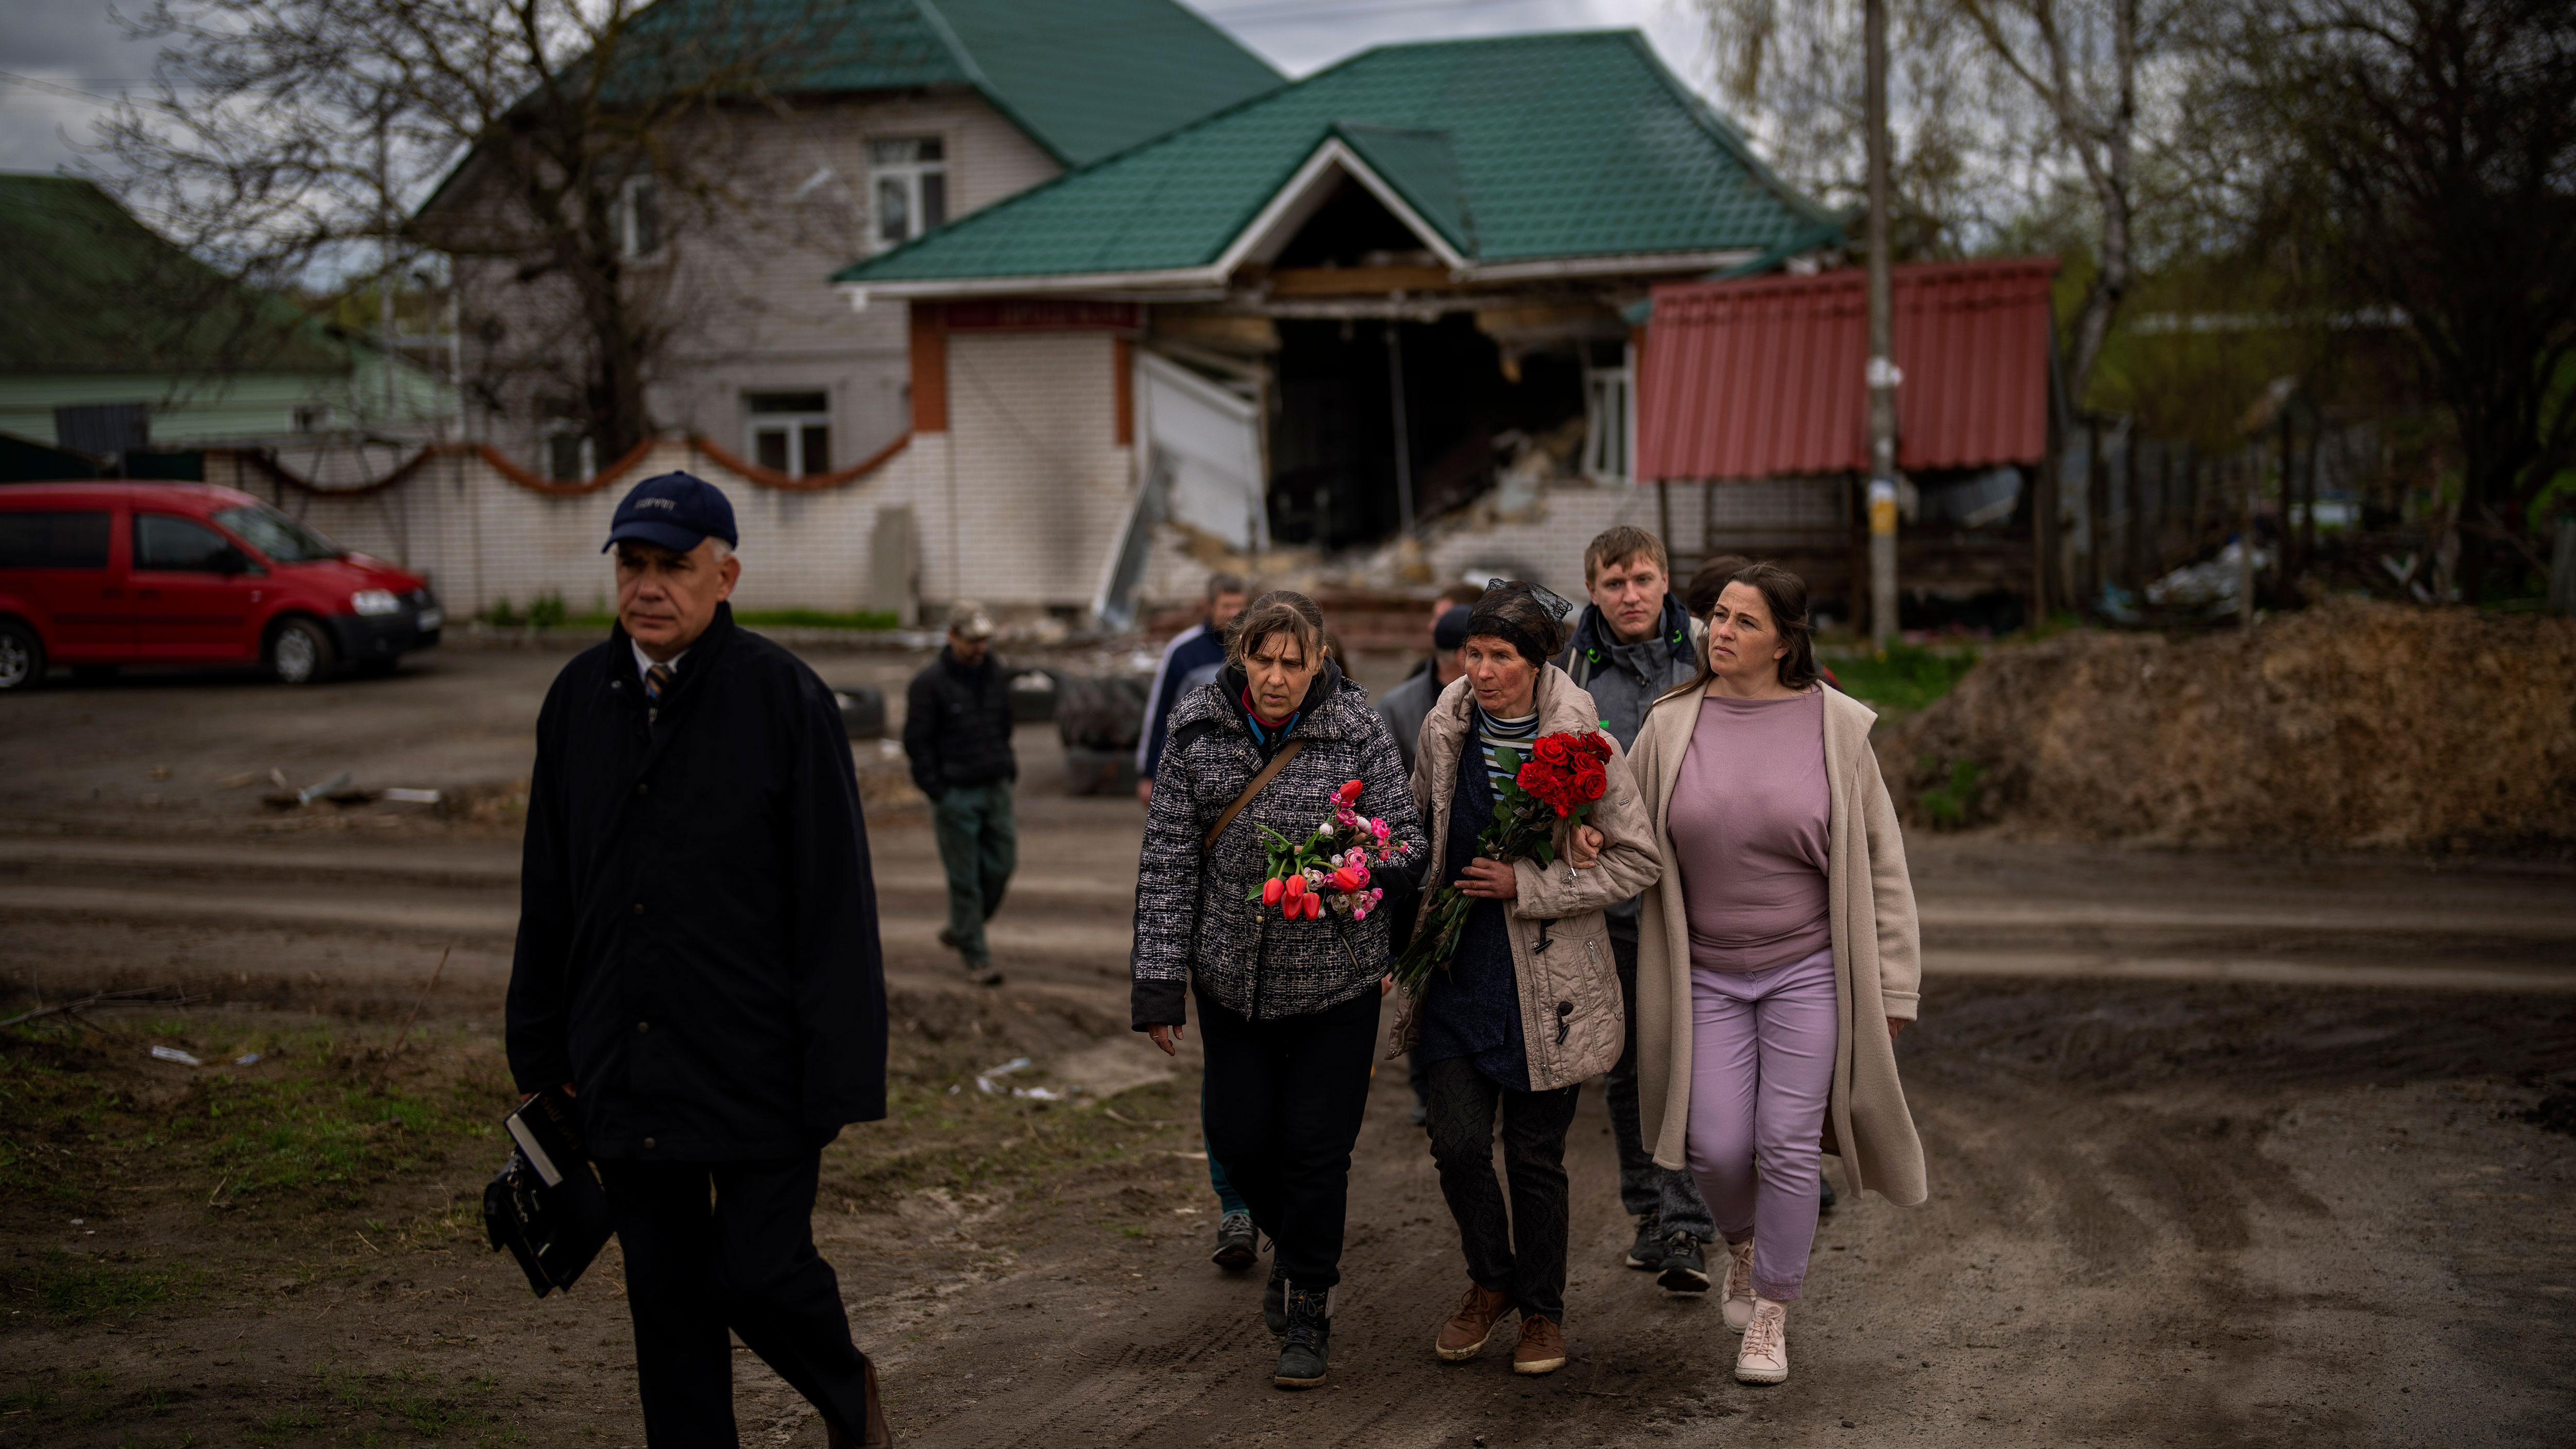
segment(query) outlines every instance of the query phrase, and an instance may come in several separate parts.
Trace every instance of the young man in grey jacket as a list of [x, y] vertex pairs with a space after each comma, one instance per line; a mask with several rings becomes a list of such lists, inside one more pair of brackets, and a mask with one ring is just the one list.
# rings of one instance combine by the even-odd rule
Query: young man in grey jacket
[[[1589, 604], [1559, 665], [1595, 701], [1602, 723], [1625, 750], [1634, 743], [1646, 714], [1658, 697], [1696, 675], [1700, 626], [1671, 594], [1669, 559], [1663, 542], [1648, 531], [1621, 524], [1598, 535], [1587, 547], [1584, 561]], [[1635, 1025], [1639, 904], [1632, 898], [1605, 909], [1628, 1024], [1625, 1050], [1606, 1078], [1607, 1098], [1621, 1164], [1620, 1188], [1624, 1209], [1637, 1220], [1637, 1233], [1625, 1261], [1628, 1267], [1659, 1272], [1659, 1285], [1674, 1293], [1703, 1293], [1710, 1287], [1702, 1245], [1716, 1237], [1709, 1211], [1689, 1173], [1657, 1167], [1639, 1126]]]

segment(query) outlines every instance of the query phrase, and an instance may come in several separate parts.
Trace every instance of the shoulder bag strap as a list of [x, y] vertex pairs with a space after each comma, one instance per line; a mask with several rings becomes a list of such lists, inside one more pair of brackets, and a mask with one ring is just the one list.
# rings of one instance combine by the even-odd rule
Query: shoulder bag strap
[[1266, 765], [1250, 781], [1243, 790], [1221, 814], [1202, 839], [1202, 858], [1208, 852], [1241, 812], [1304, 747], [1305, 739], [1294, 739], [1283, 744]]

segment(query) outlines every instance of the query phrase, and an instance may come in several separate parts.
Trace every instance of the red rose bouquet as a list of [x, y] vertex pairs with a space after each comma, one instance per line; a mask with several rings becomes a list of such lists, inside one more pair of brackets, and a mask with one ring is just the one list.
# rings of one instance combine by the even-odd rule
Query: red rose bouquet
[[[1556, 830], [1582, 825], [1607, 789], [1606, 767], [1613, 754], [1609, 738], [1597, 731], [1569, 731], [1538, 737], [1526, 758], [1509, 749], [1496, 751], [1496, 762], [1512, 772], [1512, 778], [1502, 783], [1492, 822], [1478, 837], [1477, 852], [1482, 857], [1507, 863], [1525, 858], [1552, 865], [1556, 854]], [[1445, 970], [1453, 958], [1472, 901], [1455, 884], [1442, 886], [1425, 904], [1415, 939], [1404, 947], [1393, 968], [1397, 983], [1410, 995], [1420, 995], [1434, 967]], [[1473, 741], [1461, 768], [1479, 767]]]
[[1363, 920], [1384, 901], [1384, 889], [1372, 885], [1372, 868], [1399, 861], [1410, 851], [1407, 843], [1393, 838], [1383, 819], [1359, 817], [1355, 811], [1364, 783], [1354, 778], [1334, 793], [1332, 814], [1307, 837], [1295, 841], [1255, 822], [1266, 838], [1267, 868], [1264, 881], [1247, 896], [1265, 910], [1277, 909], [1286, 920], [1316, 920], [1327, 911], [1356, 921]]

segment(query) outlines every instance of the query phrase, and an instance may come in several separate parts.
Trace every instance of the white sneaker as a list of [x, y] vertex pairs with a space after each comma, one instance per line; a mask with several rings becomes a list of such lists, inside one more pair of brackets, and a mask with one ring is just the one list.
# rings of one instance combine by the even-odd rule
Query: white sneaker
[[1732, 1330], [1742, 1334], [1753, 1317], [1755, 1297], [1752, 1284], [1753, 1241], [1749, 1239], [1743, 1243], [1725, 1245], [1728, 1261], [1725, 1274], [1722, 1308], [1725, 1323]]
[[1749, 1384], [1779, 1384], [1788, 1378], [1788, 1365], [1785, 1340], [1786, 1304], [1758, 1297], [1740, 1349], [1735, 1371], [1736, 1380]]

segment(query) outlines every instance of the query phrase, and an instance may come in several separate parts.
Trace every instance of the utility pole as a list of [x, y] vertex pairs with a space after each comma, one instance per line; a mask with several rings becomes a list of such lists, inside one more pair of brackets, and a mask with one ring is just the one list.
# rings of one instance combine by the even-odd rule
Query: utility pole
[[1865, 114], [1867, 153], [1867, 245], [1868, 358], [1870, 473], [1867, 495], [1870, 535], [1870, 617], [1873, 648], [1882, 659], [1897, 635], [1897, 580], [1896, 389], [1902, 378], [1893, 360], [1892, 287], [1890, 264], [1887, 18], [1885, 0], [1865, 0]]

